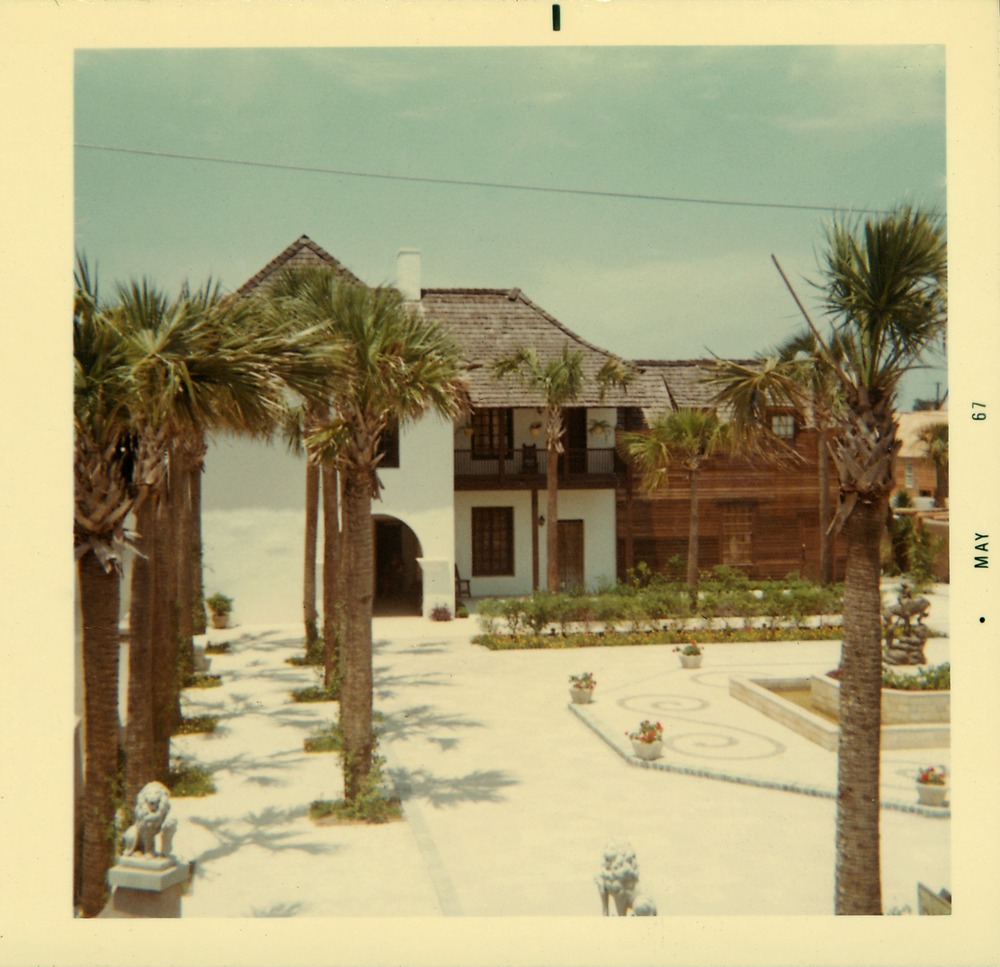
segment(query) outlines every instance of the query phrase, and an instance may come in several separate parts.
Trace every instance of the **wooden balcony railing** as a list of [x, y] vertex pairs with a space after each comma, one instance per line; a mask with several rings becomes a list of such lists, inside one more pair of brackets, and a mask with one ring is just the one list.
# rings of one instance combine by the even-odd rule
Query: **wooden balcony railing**
[[[503, 454], [482, 454], [467, 450], [456, 450], [454, 454], [456, 483], [464, 483], [470, 486], [499, 483], [514, 486], [544, 484], [547, 473], [548, 455], [546, 449], [525, 447], [508, 450]], [[557, 470], [560, 483], [573, 483], [584, 486], [615, 486], [619, 477], [623, 477], [625, 468], [613, 448], [594, 449], [568, 449], [559, 457]]]

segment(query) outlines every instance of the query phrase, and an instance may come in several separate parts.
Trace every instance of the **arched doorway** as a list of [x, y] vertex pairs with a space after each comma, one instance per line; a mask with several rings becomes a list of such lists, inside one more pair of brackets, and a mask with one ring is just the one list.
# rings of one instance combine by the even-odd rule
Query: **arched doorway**
[[421, 570], [417, 560], [422, 554], [420, 543], [416, 535], [410, 527], [398, 519], [377, 514], [374, 518], [375, 535], [374, 574], [375, 597], [374, 602], [375, 615], [421, 615], [422, 589]]

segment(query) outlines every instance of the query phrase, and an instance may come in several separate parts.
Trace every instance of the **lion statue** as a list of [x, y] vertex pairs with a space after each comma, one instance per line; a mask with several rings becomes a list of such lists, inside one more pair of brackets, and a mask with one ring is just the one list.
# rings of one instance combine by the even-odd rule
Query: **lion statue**
[[595, 878], [600, 894], [603, 916], [609, 916], [609, 900], [613, 898], [618, 916], [657, 916], [656, 906], [652, 898], [638, 894], [638, 865], [634, 849], [628, 843], [615, 842], [608, 845], [603, 854], [603, 867]]
[[[149, 857], [165, 856], [169, 854], [174, 833], [176, 829], [176, 819], [167, 819], [170, 808], [170, 792], [161, 782], [153, 781], [145, 785], [137, 796], [134, 814], [134, 822], [123, 834], [122, 856], [132, 856], [139, 853]], [[156, 849], [156, 836], [161, 835], [161, 852]]]

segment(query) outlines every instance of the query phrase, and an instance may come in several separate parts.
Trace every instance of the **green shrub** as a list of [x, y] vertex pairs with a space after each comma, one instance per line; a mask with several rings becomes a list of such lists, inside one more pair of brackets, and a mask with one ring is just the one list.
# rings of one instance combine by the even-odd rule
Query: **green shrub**
[[[332, 819], [341, 821], [379, 824], [402, 818], [402, 807], [399, 798], [386, 795], [383, 771], [385, 760], [377, 754], [372, 756], [372, 766], [357, 797], [351, 803], [343, 799], [331, 801], [327, 800], [319, 800], [311, 803], [309, 809], [309, 818], [319, 821], [326, 819]], [[345, 754], [341, 751], [341, 760]]]
[[229, 654], [231, 651], [231, 642], [222, 642], [220, 643], [208, 643], [205, 648], [206, 654], [218, 655], [219, 654]]
[[219, 721], [219, 716], [208, 714], [202, 715], [183, 717], [173, 733], [174, 735], [197, 734], [210, 734], [214, 732]]
[[171, 796], [179, 798], [190, 797], [202, 797], [213, 794], [217, 791], [209, 771], [187, 759], [176, 759], [171, 764], [166, 784], [170, 790]]
[[221, 676], [214, 674], [196, 674], [188, 677], [184, 684], [185, 688], [205, 689], [219, 687], [222, 685]]
[[339, 721], [324, 728], [314, 735], [304, 740], [304, 750], [309, 753], [341, 752], [343, 748], [344, 737], [342, 728]]
[[[473, 643], [491, 650], [522, 650], [653, 645], [688, 643], [691, 639], [692, 632], [683, 628], [665, 628], [656, 631], [628, 632], [608, 631], [595, 633], [577, 632], [564, 635], [500, 634], [481, 634], [472, 639]], [[842, 628], [834, 625], [815, 627], [791, 628], [774, 625], [767, 628], [750, 628], [746, 627], [705, 629], [697, 630], [698, 644], [770, 641], [794, 641], [839, 640], [842, 636]]]
[[340, 685], [339, 681], [334, 680], [328, 687], [321, 684], [294, 690], [291, 695], [293, 701], [299, 703], [310, 703], [334, 701], [338, 701], [340, 697]]
[[888, 669], [884, 669], [882, 683], [884, 688], [912, 691], [938, 691], [951, 689], [950, 676], [950, 663], [946, 663], [931, 667], [922, 667], [918, 672], [911, 674], [901, 674]]

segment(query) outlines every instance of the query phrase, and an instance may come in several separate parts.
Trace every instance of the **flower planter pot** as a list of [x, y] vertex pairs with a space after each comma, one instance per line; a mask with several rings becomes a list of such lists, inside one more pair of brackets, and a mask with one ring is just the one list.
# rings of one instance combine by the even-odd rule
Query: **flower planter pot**
[[916, 782], [919, 804], [940, 808], [945, 805], [947, 798], [947, 785], [932, 784]]
[[701, 667], [703, 655], [685, 655], [681, 654], [679, 656], [682, 667], [687, 668], [697, 668]]
[[576, 704], [586, 704], [592, 702], [594, 689], [590, 688], [579, 688], [571, 687], [569, 691], [572, 702]]
[[225, 614], [213, 614], [210, 615], [211, 625], [214, 629], [225, 629], [228, 625], [229, 616]]
[[641, 742], [636, 740], [631, 740], [634, 754], [639, 758], [645, 760], [653, 760], [659, 758], [662, 754], [662, 741], [657, 741], [650, 743]]

